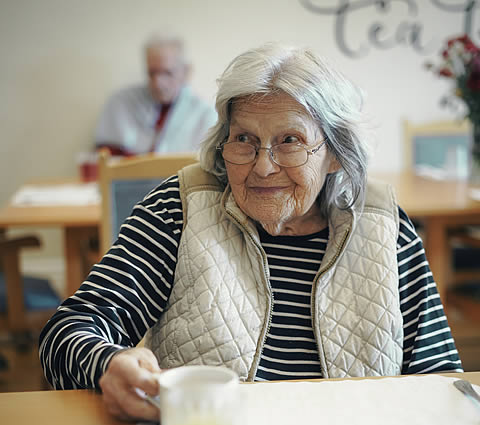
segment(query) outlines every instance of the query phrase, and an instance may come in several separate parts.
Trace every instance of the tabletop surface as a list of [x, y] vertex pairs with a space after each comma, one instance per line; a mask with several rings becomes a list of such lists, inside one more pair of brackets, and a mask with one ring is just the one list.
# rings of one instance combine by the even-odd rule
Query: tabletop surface
[[100, 222], [100, 205], [90, 205], [88, 206], [66, 206], [44, 207], [23, 207], [7, 206], [0, 209], [0, 227], [21, 226], [69, 226], [73, 227], [94, 226], [98, 226]]
[[[73, 205], [35, 206], [31, 205], [23, 206], [18, 206], [10, 204], [0, 207], [0, 227], [21, 226], [45, 226], [86, 227], [99, 225], [101, 216], [101, 208], [100, 203], [96, 204], [82, 205]], [[78, 185], [81, 186], [85, 184], [75, 178], [65, 178], [50, 180], [29, 182], [25, 185], [50, 186], [68, 184]]]
[[390, 183], [395, 189], [397, 200], [410, 217], [453, 215], [464, 215], [480, 214], [480, 201], [474, 200], [470, 195], [471, 186], [465, 181], [440, 181], [418, 176], [410, 172], [405, 171], [396, 173], [372, 173], [373, 178]]
[[[112, 418], [105, 410], [100, 394], [85, 390], [71, 390], [67, 391], [47, 391], [4, 393], [0, 393], [0, 411], [1, 423], [20, 425], [58, 425], [62, 424], [77, 425], [119, 425], [123, 423]], [[464, 378], [475, 384], [480, 385], [480, 372], [469, 372], [461, 374], [456, 373], [446, 374], [444, 376]]]

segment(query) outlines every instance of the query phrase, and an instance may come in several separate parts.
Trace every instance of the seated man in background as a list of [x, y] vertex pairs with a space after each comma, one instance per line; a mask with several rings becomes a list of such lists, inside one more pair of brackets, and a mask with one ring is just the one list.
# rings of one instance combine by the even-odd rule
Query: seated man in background
[[186, 56], [183, 42], [180, 38], [156, 35], [149, 39], [145, 46], [145, 57], [149, 83], [124, 88], [116, 93], [108, 100], [99, 120], [95, 134], [95, 145], [97, 149], [107, 147], [113, 155], [122, 155], [127, 156], [155, 152], [159, 153], [195, 151], [206, 132], [216, 121], [216, 114], [213, 108], [193, 94], [187, 82], [190, 71], [190, 65]]

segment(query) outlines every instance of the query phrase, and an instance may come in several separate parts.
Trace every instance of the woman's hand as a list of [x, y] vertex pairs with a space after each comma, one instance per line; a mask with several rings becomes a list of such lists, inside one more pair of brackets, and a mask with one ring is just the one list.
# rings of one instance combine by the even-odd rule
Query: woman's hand
[[154, 354], [150, 350], [142, 347], [137, 347], [120, 352], [115, 355], [111, 360], [104, 374], [100, 379], [99, 383], [103, 393], [103, 399], [108, 411], [119, 419], [126, 420], [144, 419], [158, 421], [159, 415], [158, 409], [141, 397], [137, 391], [137, 389], [141, 390], [148, 394], [153, 396], [158, 394], [158, 384], [153, 374], [161, 372]]

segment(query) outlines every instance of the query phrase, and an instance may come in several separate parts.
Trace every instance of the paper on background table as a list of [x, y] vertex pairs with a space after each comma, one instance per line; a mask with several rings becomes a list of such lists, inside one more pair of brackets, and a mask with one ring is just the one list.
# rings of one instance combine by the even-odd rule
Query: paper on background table
[[246, 415], [244, 423], [250, 425], [274, 424], [279, 425], [313, 425], [317, 424], [338, 425], [474, 425], [480, 425], [480, 410], [464, 395], [453, 386], [454, 378], [430, 375], [393, 378], [386, 378], [370, 380], [350, 380], [340, 381], [245, 384], [241, 388]]
[[475, 200], [478, 201], [480, 201], [480, 189], [470, 189], [469, 192], [470, 197]]
[[68, 184], [46, 185], [26, 185], [16, 192], [13, 197], [11, 203], [15, 206], [78, 206], [96, 204], [100, 203], [100, 196], [98, 186], [95, 182], [84, 184]]

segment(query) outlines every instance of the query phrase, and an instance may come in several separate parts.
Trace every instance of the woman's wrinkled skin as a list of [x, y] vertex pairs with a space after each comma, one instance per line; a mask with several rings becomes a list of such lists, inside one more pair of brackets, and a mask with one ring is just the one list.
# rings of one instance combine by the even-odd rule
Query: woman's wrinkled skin
[[103, 395], [103, 400], [110, 414], [122, 420], [127, 420], [131, 421], [143, 419], [154, 421], [158, 421], [159, 417], [159, 410], [140, 396], [135, 389], [138, 389], [152, 396], [157, 395], [159, 390], [157, 379], [154, 374], [160, 372], [157, 360], [152, 351], [142, 347], [138, 347], [119, 352], [113, 357], [110, 362], [107, 369], [99, 382]]
[[[316, 199], [325, 181], [326, 175], [338, 169], [338, 162], [332, 158], [325, 146], [309, 157], [308, 162], [300, 167], [286, 168], [277, 165], [270, 159], [268, 151], [260, 150], [256, 160], [252, 164], [236, 165], [226, 161], [228, 179], [236, 202], [245, 214], [259, 223], [270, 235], [304, 235], [316, 232], [326, 227], [326, 221], [320, 214]], [[310, 149], [318, 145], [325, 138], [318, 125], [302, 106], [285, 93], [266, 96], [241, 99], [233, 104], [228, 142], [237, 141], [257, 143], [260, 147], [270, 147], [279, 143], [300, 142]]]

